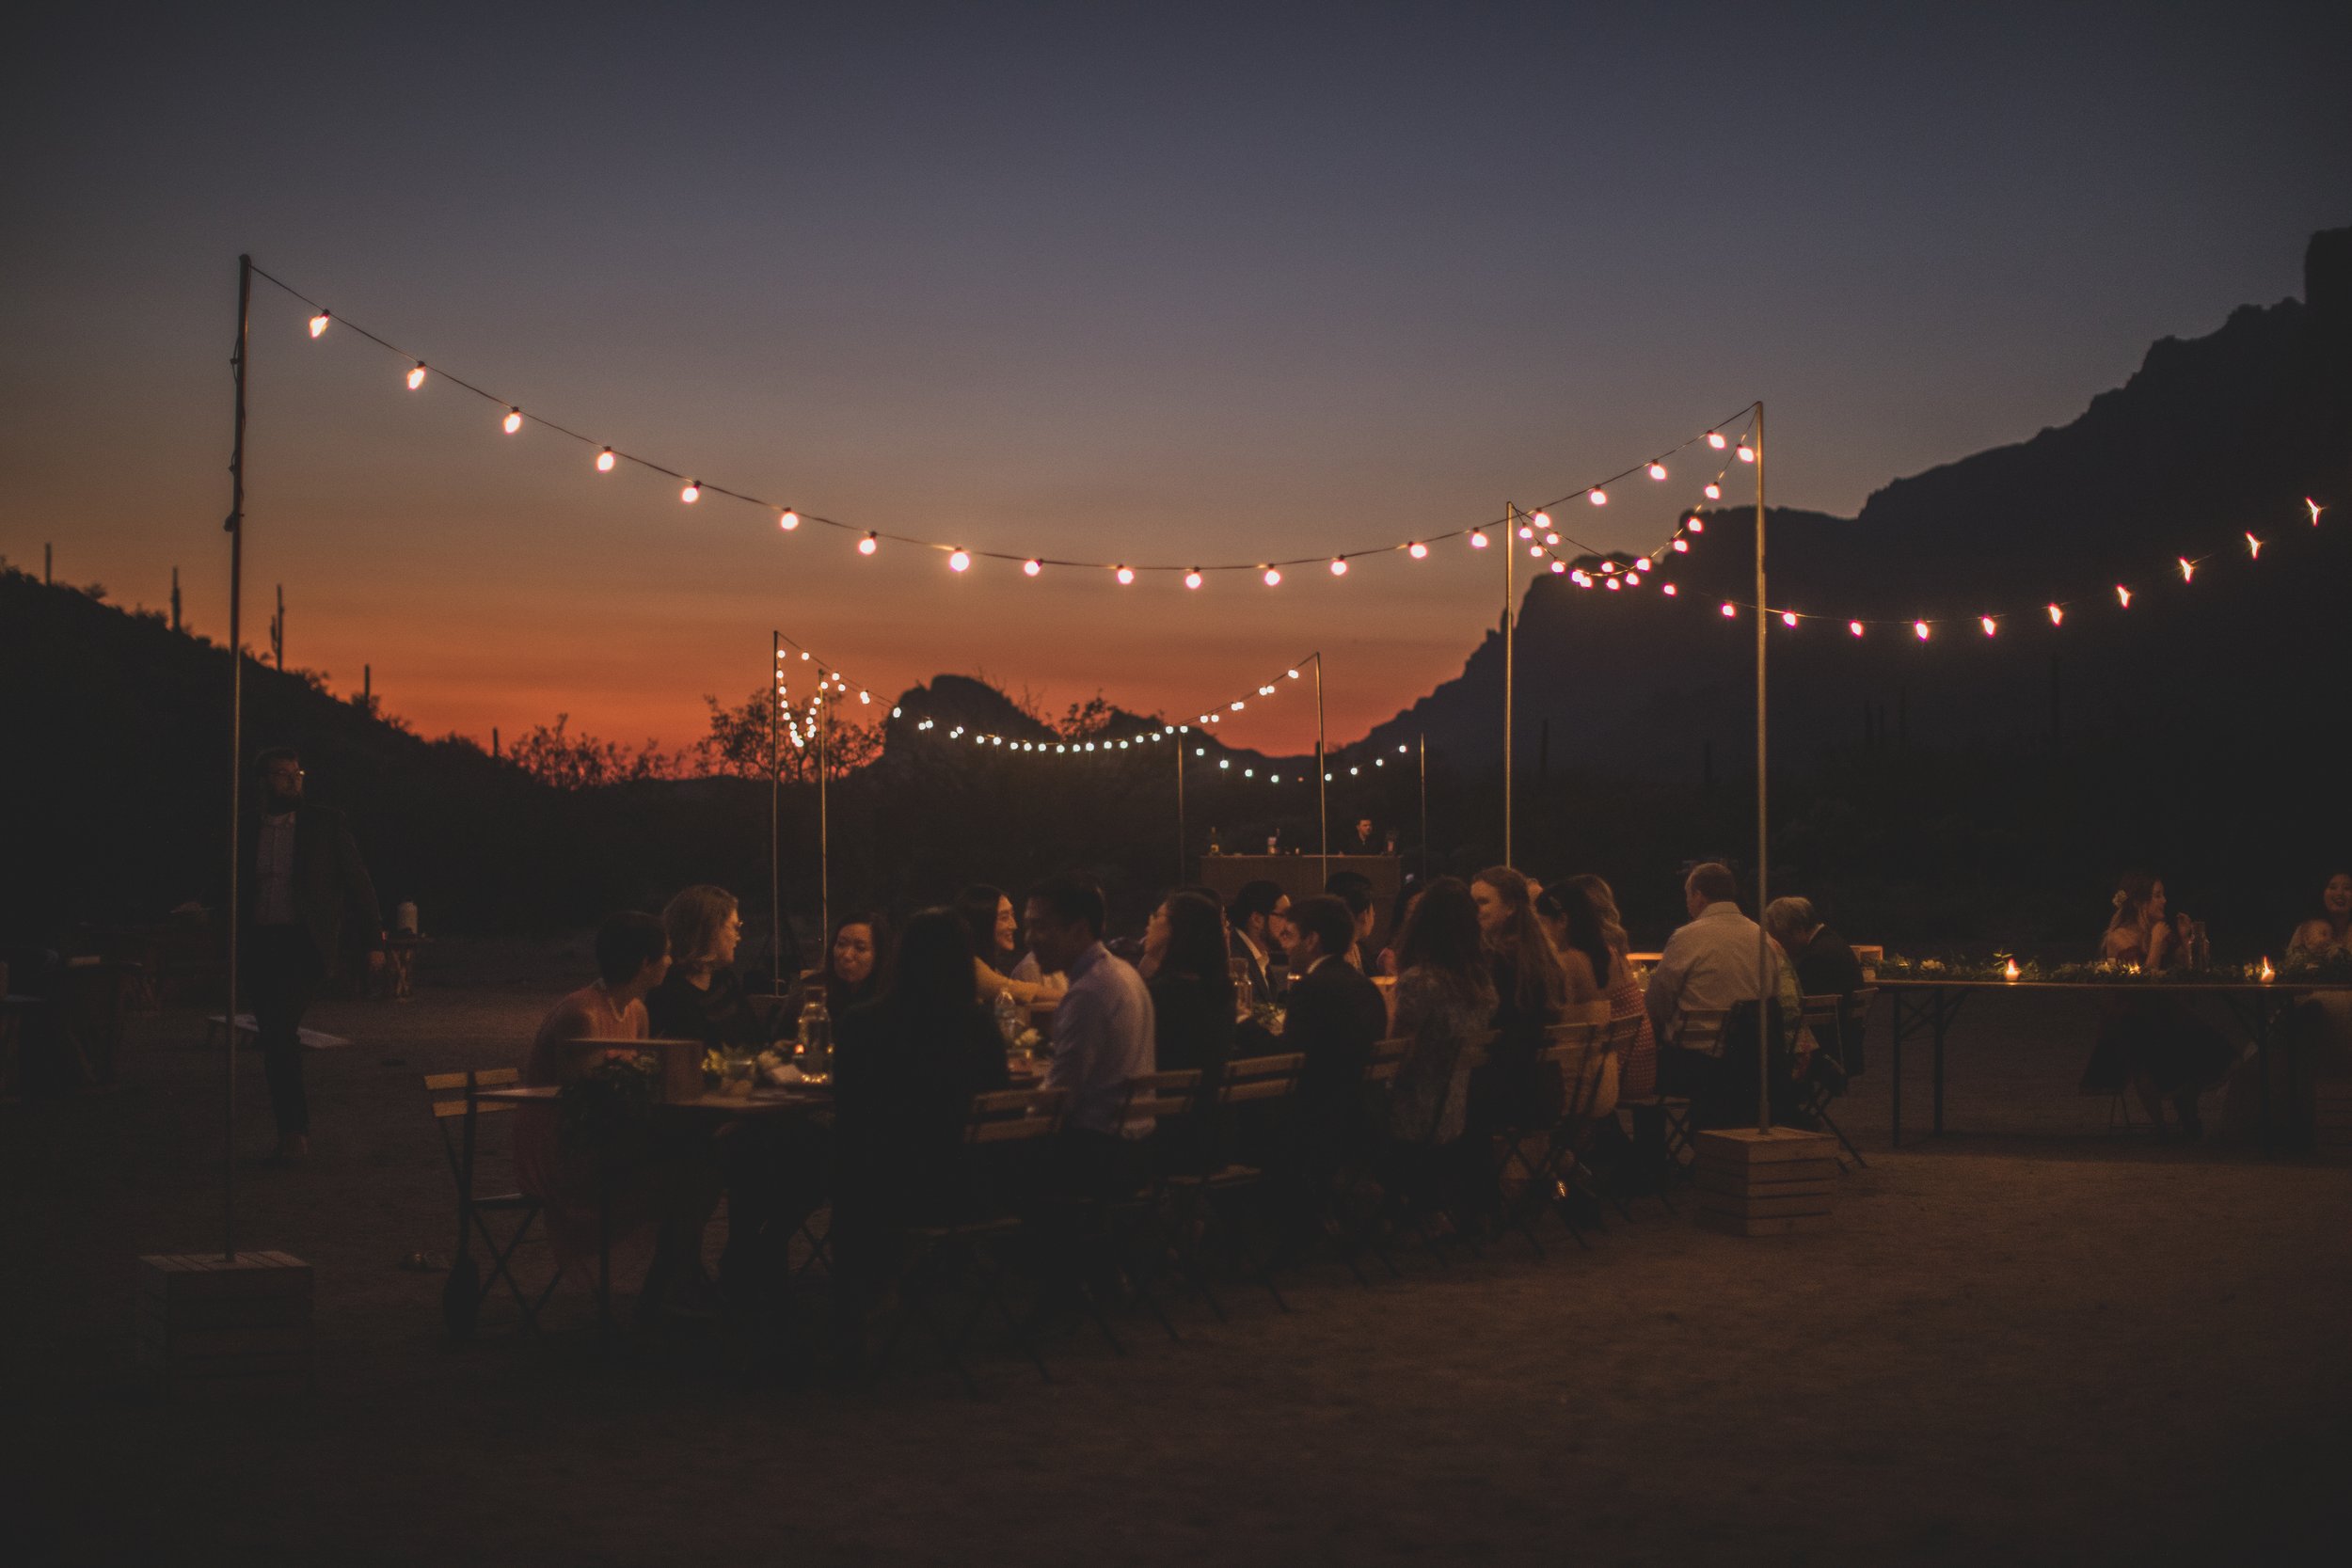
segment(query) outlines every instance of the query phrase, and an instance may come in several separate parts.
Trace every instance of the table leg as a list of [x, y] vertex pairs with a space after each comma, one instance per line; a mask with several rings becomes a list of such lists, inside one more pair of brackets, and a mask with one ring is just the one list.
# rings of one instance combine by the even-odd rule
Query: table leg
[[1900, 1148], [1902, 1141], [1902, 1044], [1916, 1016], [1915, 1006], [1907, 1004], [1902, 992], [1892, 992], [1893, 1011], [1891, 1037], [1891, 1108], [1890, 1147]]
[[1948, 1010], [1944, 1006], [1944, 992], [1939, 988], [1931, 993], [1932, 1063], [1932, 1133], [1939, 1136], [1945, 1132], [1945, 1082], [1947, 1036], [1951, 1014], [1957, 1010], [1957, 1006]]
[[613, 1330], [610, 1287], [610, 1228], [612, 1209], [609, 1178], [600, 1167], [597, 1180], [598, 1214], [598, 1269], [596, 1288], [600, 1338], [609, 1343]]
[[2269, 1054], [2270, 1009], [2267, 997], [2257, 996], [2253, 1000], [2252, 1025], [2257, 1065], [2259, 1133], [2262, 1151], [2266, 1157], [2274, 1152], [2275, 1144], [2270, 1088]]

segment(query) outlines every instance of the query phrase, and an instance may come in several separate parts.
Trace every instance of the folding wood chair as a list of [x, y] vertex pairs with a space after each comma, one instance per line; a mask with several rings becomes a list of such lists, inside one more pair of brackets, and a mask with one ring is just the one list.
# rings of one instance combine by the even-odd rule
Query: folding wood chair
[[[919, 1323], [940, 1347], [946, 1361], [973, 1398], [979, 1390], [963, 1355], [983, 1317], [992, 1312], [1046, 1382], [1052, 1375], [1029, 1334], [1009, 1307], [1002, 1291], [1003, 1269], [992, 1249], [1023, 1227], [1018, 1215], [1001, 1212], [972, 1220], [909, 1227], [905, 1233], [915, 1245], [914, 1257], [899, 1271], [897, 1282], [902, 1310], [872, 1368], [876, 1376], [892, 1360], [910, 1320]], [[1009, 1152], [1041, 1152], [1060, 1131], [1066, 1100], [1065, 1090], [1000, 1090], [974, 1097], [961, 1138], [969, 1176], [977, 1178], [984, 1160], [1001, 1164]], [[958, 1322], [944, 1322], [934, 1309], [947, 1287], [959, 1276], [971, 1280], [975, 1298]]]
[[[1134, 1280], [1136, 1297], [1160, 1324], [1172, 1342], [1182, 1338], [1152, 1291], [1156, 1281], [1149, 1273], [1136, 1273], [1134, 1264], [1148, 1255], [1155, 1265], [1168, 1265], [1181, 1291], [1206, 1295], [1204, 1288], [1194, 1276], [1165, 1212], [1168, 1204], [1169, 1174], [1155, 1168], [1131, 1192], [1111, 1196], [1078, 1198], [1080, 1264], [1093, 1263], [1099, 1273], [1124, 1275]], [[1122, 1124], [1150, 1118], [1180, 1139], [1198, 1112], [1203, 1074], [1196, 1069], [1140, 1075], [1128, 1081], [1120, 1117]], [[1078, 1272], [1082, 1295], [1104, 1336], [1119, 1354], [1126, 1352], [1108, 1323], [1107, 1310], [1118, 1303], [1100, 1299], [1094, 1278], [1083, 1265]]]
[[1800, 1021], [1827, 1060], [1835, 1066], [1841, 1083], [1836, 1086], [1817, 1076], [1806, 1082], [1799, 1108], [1805, 1116], [1832, 1132], [1844, 1152], [1839, 1157], [1840, 1168], [1845, 1168], [1845, 1155], [1851, 1155], [1856, 1166], [1867, 1168], [1867, 1162], [1832, 1117], [1829, 1106], [1854, 1074], [1848, 1067], [1847, 1042], [1850, 1037], [1857, 1041], [1876, 995], [1876, 988], [1864, 988], [1845, 997], [1833, 992], [1801, 997]]
[[1364, 1251], [1372, 1252], [1391, 1277], [1402, 1277], [1384, 1243], [1383, 1230], [1400, 1206], [1394, 1142], [1389, 1132], [1395, 1080], [1412, 1042], [1411, 1037], [1392, 1037], [1375, 1041], [1360, 1081], [1366, 1130], [1365, 1146], [1344, 1164], [1331, 1199], [1330, 1217], [1336, 1227], [1343, 1260], [1359, 1283], [1369, 1288], [1370, 1281], [1356, 1259]]
[[[513, 1257], [541, 1214], [542, 1201], [518, 1190], [478, 1192], [482, 1118], [516, 1111], [514, 1102], [479, 1101], [480, 1090], [516, 1085], [520, 1074], [514, 1068], [426, 1074], [422, 1081], [429, 1095], [442, 1097], [460, 1090], [456, 1098], [433, 1098], [431, 1107], [458, 1195], [457, 1243], [443, 1291], [443, 1318], [453, 1338], [464, 1339], [474, 1332], [482, 1304], [502, 1280], [519, 1307], [525, 1333], [538, 1332], [538, 1313], [562, 1279], [562, 1263], [535, 1299], [525, 1293], [512, 1272]], [[490, 1257], [488, 1277], [482, 1277], [469, 1251], [477, 1235]], [[512, 1227], [502, 1243], [490, 1227], [491, 1216], [511, 1216]]]
[[[1264, 1181], [1262, 1167], [1230, 1162], [1216, 1168], [1178, 1174], [1168, 1179], [1181, 1233], [1191, 1242], [1184, 1263], [1215, 1314], [1223, 1322], [1227, 1316], [1208, 1282], [1203, 1255], [1220, 1248], [1226, 1259], [1262, 1286], [1284, 1313], [1291, 1311], [1272, 1274], [1270, 1247], [1250, 1247], [1242, 1231], [1247, 1211]], [[1302, 1053], [1239, 1058], [1230, 1061], [1211, 1104], [1229, 1117], [1246, 1108], [1254, 1116], [1273, 1117], [1293, 1095], [1306, 1058]]]
[[[1542, 1150], [1532, 1163], [1526, 1159], [1524, 1142], [1505, 1151], [1505, 1172], [1515, 1157], [1524, 1173], [1523, 1208], [1547, 1205], [1582, 1249], [1590, 1247], [1567, 1203], [1579, 1187], [1580, 1151], [1592, 1120], [1592, 1110], [1606, 1071], [1610, 1024], [1584, 1022], [1548, 1026], [1547, 1042], [1538, 1061], [1556, 1075], [1561, 1087], [1558, 1117], [1544, 1132]], [[1532, 1235], [1532, 1225], [1522, 1225], [1522, 1233]]]
[[[1664, 1091], [1661, 1085], [1661, 1093], [1620, 1102], [1620, 1108], [1634, 1114], [1637, 1121], [1651, 1115], [1657, 1117], [1661, 1130], [1660, 1168], [1651, 1173], [1658, 1196], [1670, 1212], [1675, 1211], [1670, 1189], [1689, 1177], [1695, 1161], [1692, 1096]], [[1682, 1010], [1673, 1045], [1677, 1050], [1721, 1058], [1724, 1033], [1729, 1017], [1729, 1008], [1690, 1008]], [[1661, 1041], [1661, 1063], [1663, 1068], [1665, 1042]]]

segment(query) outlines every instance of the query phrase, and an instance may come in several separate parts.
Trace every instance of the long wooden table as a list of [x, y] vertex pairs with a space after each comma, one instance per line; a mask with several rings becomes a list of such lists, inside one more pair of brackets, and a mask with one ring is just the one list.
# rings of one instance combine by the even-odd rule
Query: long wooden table
[[1947, 1048], [1950, 1025], [1970, 995], [1989, 991], [2069, 992], [2094, 998], [2114, 994], [2149, 994], [2179, 997], [2210, 996], [2221, 1002], [2254, 1045], [2257, 1062], [2260, 1138], [2264, 1153], [2274, 1152], [2279, 1139], [2269, 1089], [2269, 1059], [2274, 1025], [2290, 1008], [2313, 995], [2352, 991], [2352, 985], [2283, 981], [2170, 982], [2122, 979], [2111, 982], [1980, 979], [1882, 976], [1871, 982], [1889, 998], [1893, 1015], [1890, 1038], [1891, 1142], [1899, 1148], [1902, 1141], [1902, 1052], [1905, 1042], [1924, 1033], [1931, 1044], [1932, 1116], [1931, 1136], [1944, 1133]]

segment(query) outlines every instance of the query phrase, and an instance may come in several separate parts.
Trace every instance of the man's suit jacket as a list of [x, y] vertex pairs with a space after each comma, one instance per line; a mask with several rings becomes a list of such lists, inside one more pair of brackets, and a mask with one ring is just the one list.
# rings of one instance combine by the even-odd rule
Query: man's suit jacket
[[1245, 960], [1247, 971], [1246, 981], [1252, 1005], [1267, 1004], [1273, 1000], [1271, 983], [1264, 965], [1237, 930], [1231, 934], [1229, 950], [1232, 957]]
[[1387, 1033], [1387, 1006], [1376, 985], [1340, 957], [1318, 962], [1311, 973], [1295, 981], [1290, 990], [1281, 1041], [1283, 1051], [1306, 1053], [1296, 1092], [1303, 1111], [1342, 1120], [1359, 1101], [1358, 1091], [1374, 1046]]
[[[376, 893], [342, 814], [331, 807], [304, 803], [294, 813], [294, 855], [292, 878], [295, 920], [310, 935], [322, 969], [332, 965], [341, 949], [344, 920], [355, 921], [362, 947], [372, 950], [381, 947], [383, 922]], [[258, 860], [260, 817], [249, 815], [239, 847], [240, 921], [250, 929], [259, 912]]]

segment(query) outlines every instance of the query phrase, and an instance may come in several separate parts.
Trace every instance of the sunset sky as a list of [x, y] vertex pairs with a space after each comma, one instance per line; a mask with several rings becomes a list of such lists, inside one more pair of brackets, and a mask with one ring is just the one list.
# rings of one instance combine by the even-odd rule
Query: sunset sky
[[[2306, 233], [2352, 220], [2352, 29], [2335, 6], [2026, 8], [1991, 28], [1979, 8], [1682, 7], [976, 7], [444, 8], [73, 8], [13, 38], [1, 70], [0, 554], [158, 607], [178, 564], [193, 626], [225, 635], [229, 366], [239, 250], [344, 316], [552, 420], [705, 479], [872, 528], [1023, 554], [1176, 563], [1319, 555], [1454, 530], [1567, 492], [1767, 399], [1774, 500], [1848, 514], [1887, 480], [2062, 422], [2133, 371], [2152, 339], [2212, 331], [2233, 306], [2296, 294]], [[810, 527], [782, 536], [772, 515], [630, 470], [599, 478], [588, 449], [528, 426], [437, 380], [407, 391], [400, 361], [263, 286], [254, 301], [247, 636], [285, 585], [291, 659], [355, 690], [365, 661], [386, 704], [426, 732], [515, 733], [561, 712], [599, 736], [680, 744], [701, 733], [704, 692], [737, 700], [758, 686], [778, 626], [882, 692], [945, 671], [982, 673], [1055, 707], [1100, 692], [1125, 706], [1190, 714], [1321, 648], [1336, 743], [1450, 676], [1501, 605], [1500, 552], [1463, 548], [1204, 586], [982, 562], [958, 578], [935, 555]], [[1665, 485], [1629, 484], [1580, 530], [1602, 545], [1645, 546], [1702, 477], [1681, 464]], [[1233, 741], [1295, 751], [1312, 729], [1300, 705], [1227, 728]]]

